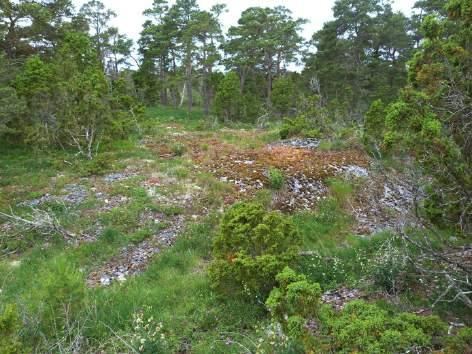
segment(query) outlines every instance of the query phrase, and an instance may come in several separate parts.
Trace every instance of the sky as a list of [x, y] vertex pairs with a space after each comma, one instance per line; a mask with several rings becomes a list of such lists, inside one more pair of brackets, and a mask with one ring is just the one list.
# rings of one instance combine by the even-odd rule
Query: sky
[[[304, 37], [309, 40], [313, 33], [322, 28], [323, 23], [332, 19], [332, 10], [335, 0], [198, 0], [200, 7], [205, 10], [209, 10], [214, 4], [221, 3], [226, 3], [229, 11], [222, 16], [222, 22], [225, 29], [233, 25], [236, 25], [242, 11], [252, 6], [271, 7], [282, 5], [292, 10], [294, 18], [304, 18], [310, 21], [304, 27]], [[136, 42], [138, 40], [145, 18], [142, 14], [144, 10], [151, 7], [153, 0], [102, 0], [105, 5], [117, 13], [117, 17], [113, 20], [112, 25], [119, 28], [120, 32], [125, 34]], [[415, 0], [393, 0], [393, 6], [394, 10], [400, 10], [409, 16]], [[77, 9], [88, 0], [74, 0]], [[170, 3], [175, 2], [171, 0]]]

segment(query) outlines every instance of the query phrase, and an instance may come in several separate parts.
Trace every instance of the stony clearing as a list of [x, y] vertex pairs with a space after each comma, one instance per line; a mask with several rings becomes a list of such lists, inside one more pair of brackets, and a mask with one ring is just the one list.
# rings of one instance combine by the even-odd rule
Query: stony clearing
[[[410, 214], [417, 194], [410, 180], [399, 174], [386, 174], [374, 169], [368, 155], [358, 147], [347, 147], [342, 150], [319, 150], [320, 141], [315, 139], [297, 139], [285, 140], [267, 139], [266, 131], [226, 129], [212, 132], [187, 132], [180, 125], [164, 126], [160, 137], [150, 136], [139, 141], [135, 149], [146, 158], [130, 158], [119, 161], [119, 166], [100, 176], [69, 177], [61, 188], [46, 188], [43, 194], [33, 199], [17, 201], [20, 208], [44, 208], [60, 203], [81, 221], [69, 226], [76, 237], [72, 245], [97, 242], [111, 221], [116, 224], [123, 223], [122, 232], [132, 234], [142, 229], [147, 230], [146, 237], [137, 242], [128, 242], [109, 259], [89, 271], [87, 282], [90, 286], [107, 286], [116, 281], [123, 281], [143, 271], [155, 255], [170, 246], [189, 221], [193, 221], [214, 211], [221, 212], [227, 206], [237, 201], [254, 198], [261, 189], [270, 190], [268, 169], [278, 169], [284, 177], [283, 188], [270, 192], [272, 196], [271, 208], [287, 213], [316, 210], [318, 203], [330, 195], [329, 180], [335, 178], [354, 182], [357, 188], [344, 207], [356, 221], [351, 232], [361, 235], [369, 235], [387, 228], [393, 228]], [[6, 223], [0, 225], [3, 232], [14, 233], [14, 225]]]

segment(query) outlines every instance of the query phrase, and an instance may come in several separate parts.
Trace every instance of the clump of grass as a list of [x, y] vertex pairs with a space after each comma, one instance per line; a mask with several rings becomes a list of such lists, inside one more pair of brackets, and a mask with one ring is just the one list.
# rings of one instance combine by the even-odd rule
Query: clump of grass
[[110, 171], [112, 167], [111, 163], [112, 159], [112, 155], [107, 153], [103, 153], [105, 154], [100, 154], [96, 156], [91, 160], [81, 160], [76, 162], [76, 168], [78, 172], [81, 176], [99, 175], [103, 175]]
[[197, 175], [197, 180], [199, 185], [202, 186], [205, 192], [199, 199], [200, 203], [205, 206], [219, 207], [223, 205], [225, 196], [230, 195], [233, 191], [232, 187], [228, 184], [220, 181], [210, 174], [206, 173], [201, 174]]
[[109, 243], [113, 243], [117, 242], [120, 237], [122, 237], [122, 234], [118, 231], [114, 229], [110, 228], [106, 228], [100, 236], [101, 239], [105, 242]]
[[183, 156], [187, 150], [186, 146], [184, 144], [177, 142], [170, 145], [170, 148], [173, 154], [177, 156]]
[[332, 144], [331, 140], [327, 139], [325, 141], [325, 139], [321, 141], [317, 149], [320, 151], [329, 151], [333, 149], [333, 142]]
[[184, 210], [184, 208], [180, 206], [176, 205], [155, 205], [151, 207], [153, 211], [162, 213], [166, 215], [167, 216], [174, 216], [183, 214]]
[[272, 193], [270, 190], [266, 189], [262, 189], [262, 190], [257, 191], [254, 200], [255, 202], [260, 204], [267, 208], [269, 207], [272, 201]]
[[331, 179], [327, 180], [331, 196], [336, 200], [341, 207], [345, 207], [349, 200], [353, 192], [353, 188], [352, 184], [346, 181], [340, 179], [333, 178]]
[[189, 171], [186, 167], [182, 166], [179, 166], [169, 171], [169, 175], [175, 177], [179, 179], [184, 179], [188, 177], [189, 175]]
[[279, 190], [283, 187], [285, 180], [282, 171], [276, 168], [270, 168], [268, 172], [268, 174], [269, 184], [272, 189]]

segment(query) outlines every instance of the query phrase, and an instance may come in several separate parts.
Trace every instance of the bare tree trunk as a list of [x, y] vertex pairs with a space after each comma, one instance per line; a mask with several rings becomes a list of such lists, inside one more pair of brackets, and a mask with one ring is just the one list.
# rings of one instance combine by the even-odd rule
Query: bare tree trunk
[[186, 72], [186, 81], [187, 95], [188, 111], [191, 112], [193, 107], [193, 101], [192, 80], [192, 62], [190, 56], [190, 54], [188, 54]]
[[209, 110], [210, 102], [208, 82], [206, 71], [205, 71], [202, 84], [203, 97], [204, 113], [207, 117], [209, 114]]
[[15, 44], [17, 40], [16, 35], [16, 23], [18, 19], [18, 18], [12, 19], [14, 18], [9, 17], [10, 23], [8, 27], [8, 31], [5, 37], [5, 51], [9, 59], [15, 59], [16, 57]]
[[243, 93], [246, 80], [248, 70], [243, 67], [241, 67], [240, 70], [240, 93]]
[[271, 97], [272, 93], [272, 83], [273, 79], [272, 74], [269, 70], [267, 84], [267, 106], [270, 108], [272, 105]]
[[166, 84], [166, 77], [164, 57], [162, 56], [160, 60], [160, 64], [159, 72], [161, 84], [165, 87], [161, 87], [160, 96], [160, 100], [162, 105], [167, 105], [168, 103], [167, 91]]
[[181, 97], [179, 108], [180, 106], [181, 108], [184, 102], [186, 89], [187, 84], [185, 81], [184, 84]]
[[269, 109], [272, 105], [271, 97], [272, 93], [272, 80], [273, 82], [272, 68], [273, 64], [272, 57], [269, 53], [266, 53], [265, 57], [267, 73], [267, 105]]

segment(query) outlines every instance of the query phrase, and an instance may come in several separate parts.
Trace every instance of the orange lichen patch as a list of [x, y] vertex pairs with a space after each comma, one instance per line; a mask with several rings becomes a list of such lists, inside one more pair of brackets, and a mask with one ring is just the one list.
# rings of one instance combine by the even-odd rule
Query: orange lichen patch
[[164, 143], [146, 143], [145, 146], [149, 149], [156, 153], [159, 157], [164, 158], [170, 158], [175, 156], [170, 147], [170, 146]]
[[[243, 148], [243, 146], [260, 146], [256, 144], [239, 144], [238, 138], [256, 142], [261, 133], [257, 131], [233, 130], [226, 130], [208, 134], [189, 133], [184, 136], [174, 136], [173, 139], [186, 146], [186, 154], [193, 159], [196, 170], [209, 172], [222, 181], [230, 183], [234, 188], [234, 193], [230, 193], [225, 200], [225, 204], [231, 204], [233, 200], [250, 198], [259, 190], [269, 185], [268, 172], [270, 168], [276, 168], [282, 171], [285, 178], [285, 186], [278, 194], [274, 201], [276, 208], [289, 211], [296, 209], [311, 209], [315, 207], [318, 201], [326, 195], [328, 190], [324, 183], [327, 178], [343, 173], [343, 168], [350, 166], [364, 168], [368, 167], [368, 157], [359, 149], [352, 149], [341, 151], [318, 151], [313, 149], [287, 145], [270, 145], [258, 148]], [[157, 144], [147, 144], [148, 147], [165, 157], [168, 147], [161, 142]]]
[[156, 177], [150, 177], [150, 178], [146, 180], [143, 184], [144, 186], [151, 187], [161, 186], [162, 184], [161, 179]]
[[212, 173], [224, 181], [234, 184], [239, 194], [249, 195], [269, 184], [267, 173], [270, 167], [281, 170], [286, 180], [285, 189], [280, 193], [284, 196], [277, 201], [277, 207], [282, 210], [305, 209], [312, 209], [327, 191], [323, 183], [327, 178], [332, 177], [341, 172], [343, 166], [354, 165], [361, 167], [368, 167], [368, 159], [362, 152], [355, 150], [324, 152], [285, 146], [273, 147], [266, 147], [261, 149], [239, 150], [234, 146], [215, 141], [211, 150], [203, 153], [196, 148], [193, 155], [194, 161], [203, 169]]
[[262, 182], [267, 182], [266, 172], [271, 167], [277, 168], [284, 172], [285, 177], [295, 176], [301, 173], [313, 179], [322, 180], [333, 176], [339, 171], [342, 166], [351, 165], [355, 165], [367, 168], [368, 162], [363, 154], [355, 150], [338, 152], [321, 152], [289, 147], [275, 147], [273, 148], [266, 148], [259, 150], [233, 151], [218, 150], [208, 159], [200, 159], [198, 155], [195, 161], [204, 165], [207, 169], [221, 177], [246, 180], [258, 180]]

